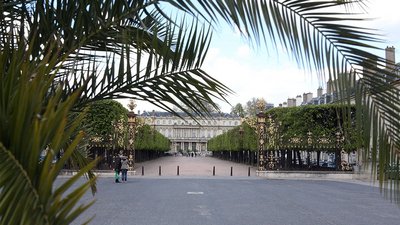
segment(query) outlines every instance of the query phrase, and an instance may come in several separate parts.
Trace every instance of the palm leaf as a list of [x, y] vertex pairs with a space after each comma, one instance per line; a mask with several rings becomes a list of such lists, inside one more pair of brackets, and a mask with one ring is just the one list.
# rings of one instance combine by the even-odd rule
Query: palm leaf
[[[357, 115], [366, 135], [367, 152], [371, 149], [374, 168], [379, 155], [380, 166], [384, 166], [398, 159], [399, 131], [398, 99], [395, 87], [387, 84], [386, 77], [399, 78], [396, 74], [378, 68], [384, 65], [384, 59], [369, 53], [374, 50], [381, 50], [374, 45], [382, 39], [375, 30], [352, 25], [363, 18], [350, 12], [354, 2], [362, 7], [365, 1], [324, 0], [320, 1], [304, 0], [260, 0], [176, 1], [83, 1], [40, 1], [31, 2], [24, 1], [19, 4], [9, 1], [1, 6], [10, 13], [3, 14], [5, 29], [2, 29], [1, 37], [12, 34], [20, 40], [36, 40], [38, 44], [32, 46], [31, 58], [36, 59], [50, 54], [59, 54], [60, 62], [68, 60], [57, 79], [66, 85], [65, 97], [81, 87], [84, 93], [80, 105], [99, 99], [121, 97], [133, 97], [129, 93], [134, 94], [139, 99], [147, 99], [170, 111], [167, 103], [176, 104], [181, 92], [185, 92], [186, 103], [193, 108], [204, 100], [211, 101], [213, 96], [224, 99], [229, 90], [200, 70], [211, 36], [208, 30], [195, 23], [187, 28], [185, 23], [167, 16], [158, 4], [162, 2], [168, 3], [194, 17], [196, 21], [203, 19], [207, 22], [215, 23], [221, 19], [239, 29], [245, 37], [258, 43], [264, 42], [267, 46], [280, 44], [288, 50], [299, 64], [313, 72], [322, 80], [338, 80], [342, 73], [357, 78], [358, 92], [355, 96], [358, 106]], [[349, 103], [352, 92], [351, 78], [335, 84], [343, 103]], [[52, 39], [59, 44], [59, 48], [48, 48], [45, 43]], [[20, 20], [26, 21], [24, 29], [14, 29]], [[175, 84], [172, 79], [191, 82]], [[341, 6], [347, 7], [347, 12], [338, 12]], [[158, 83], [166, 93], [157, 92]], [[200, 112], [202, 107], [194, 108], [194, 112]], [[384, 178], [382, 169], [379, 177]], [[150, 88], [145, 88], [148, 80]], [[198, 89], [191, 92], [192, 86]], [[34, 2], [34, 7], [27, 7]], [[107, 66], [101, 67], [100, 62]]]
[[[374, 169], [377, 163], [383, 168], [398, 161], [399, 157], [399, 134], [400, 122], [397, 88], [388, 82], [388, 77], [396, 80], [400, 78], [392, 71], [381, 69], [385, 63], [384, 59], [375, 55], [371, 51], [382, 50], [374, 46], [383, 39], [375, 30], [356, 26], [357, 22], [365, 19], [361, 15], [351, 13], [352, 7], [365, 6], [366, 1], [342, 1], [326, 0], [322, 1], [302, 0], [237, 1], [221, 0], [219, 1], [200, 1], [204, 11], [197, 10], [189, 1], [180, 1], [170, 4], [177, 4], [188, 12], [195, 14], [200, 12], [204, 16], [215, 20], [219, 17], [238, 28], [246, 38], [257, 42], [264, 41], [267, 46], [279, 43], [291, 53], [296, 61], [305, 68], [315, 72], [320, 80], [337, 80], [335, 87], [343, 104], [350, 104], [355, 97], [357, 105], [357, 116], [360, 123], [360, 129], [367, 133], [365, 137], [365, 156], [372, 155], [372, 165]], [[396, 185], [386, 182], [384, 189], [391, 188], [391, 198], [399, 202], [399, 181], [393, 181]], [[382, 185], [385, 178], [384, 170], [380, 169], [379, 176]], [[346, 7], [347, 12], [339, 12], [342, 6]], [[357, 94], [353, 91], [355, 82], [357, 85]], [[344, 74], [348, 79], [341, 78]], [[364, 157], [365, 161], [369, 157]]]
[[[84, 204], [80, 208], [75, 206], [84, 193], [93, 185], [94, 179], [90, 179], [72, 190], [70, 186], [95, 166], [96, 160], [82, 166], [80, 172], [59, 187], [54, 186], [57, 177], [66, 162], [77, 149], [84, 133], [73, 134], [81, 121], [84, 114], [72, 121], [68, 120], [69, 114], [80, 94], [78, 91], [72, 94], [63, 102], [62, 97], [62, 90], [58, 89], [53, 96], [48, 96], [48, 91], [54, 79], [53, 71], [58, 58], [48, 55], [38, 62], [29, 60], [30, 49], [21, 45], [15, 52], [11, 45], [4, 45], [4, 49], [0, 53], [0, 68], [2, 72], [0, 82], [0, 158], [1, 162], [0, 169], [0, 224], [68, 224], [93, 203]], [[54, 157], [63, 151], [63, 155], [57, 162], [53, 163]], [[40, 154], [47, 149], [46, 157], [40, 163]]]
[[[28, 39], [36, 39], [38, 43], [45, 43], [49, 40], [53, 40], [59, 44], [57, 51], [38, 44], [32, 47], [32, 57], [41, 57], [46, 54], [58, 54], [63, 66], [57, 75], [55, 86], [60, 83], [65, 84], [66, 95], [82, 87], [83, 95], [80, 101], [80, 105], [101, 99], [114, 98], [136, 98], [127, 92], [138, 93], [151, 102], [163, 102], [157, 105], [166, 110], [171, 111], [170, 104], [177, 105], [180, 93], [173, 91], [160, 95], [153, 96], [151, 91], [156, 91], [157, 87], [152, 85], [144, 91], [138, 83], [142, 83], [149, 79], [152, 83], [160, 79], [173, 79], [178, 78], [190, 83], [184, 85], [161, 81], [165, 85], [171, 85], [167, 88], [195, 94], [186, 95], [188, 107], [195, 112], [201, 114], [206, 107], [201, 104], [205, 100], [217, 108], [213, 102], [215, 97], [226, 101], [225, 95], [231, 91], [200, 69], [205, 57], [211, 37], [210, 31], [207, 27], [196, 22], [187, 25], [185, 19], [173, 20], [161, 12], [157, 6], [157, 2], [149, 1], [127, 1], [123, 2], [105, 1], [57, 1], [57, 3], [49, 1], [36, 1], [28, 31]], [[197, 87], [197, 92], [191, 92], [190, 87]], [[21, 11], [26, 6], [21, 2]], [[150, 6], [159, 10], [149, 10]], [[190, 80], [185, 78], [191, 76]]]

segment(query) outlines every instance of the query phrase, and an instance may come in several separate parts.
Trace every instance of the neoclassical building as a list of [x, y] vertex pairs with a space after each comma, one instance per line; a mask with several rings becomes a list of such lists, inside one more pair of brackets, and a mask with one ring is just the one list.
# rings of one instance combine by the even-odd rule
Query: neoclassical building
[[162, 134], [171, 140], [171, 152], [189, 152], [193, 151], [200, 152], [207, 150], [207, 141], [212, 138], [223, 133], [236, 126], [240, 125], [241, 121], [240, 117], [225, 113], [213, 113], [211, 118], [205, 119], [198, 117], [196, 121], [183, 113], [178, 113], [182, 118], [179, 117], [167, 112], [159, 112], [155, 111], [149, 112], [144, 111], [143, 113], [138, 112], [138, 118], [142, 118], [145, 122], [147, 124], [153, 127]]

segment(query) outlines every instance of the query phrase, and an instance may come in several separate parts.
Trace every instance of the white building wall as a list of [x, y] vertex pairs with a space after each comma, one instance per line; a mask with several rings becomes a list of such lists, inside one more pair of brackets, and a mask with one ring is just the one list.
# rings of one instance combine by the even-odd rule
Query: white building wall
[[199, 124], [189, 117], [184, 117], [185, 120], [175, 116], [165, 113], [160, 113], [154, 112], [146, 115], [142, 114], [137, 117], [143, 118], [146, 124], [154, 127], [158, 131], [171, 140], [171, 150], [175, 152], [179, 149], [184, 149], [188, 147], [189, 151], [192, 151], [193, 142], [196, 146], [196, 150], [206, 150], [206, 144], [208, 140], [227, 131], [228, 130], [233, 128], [241, 123], [240, 117], [234, 117], [230, 116], [222, 117], [224, 116], [214, 117], [210, 120], [198, 119]]

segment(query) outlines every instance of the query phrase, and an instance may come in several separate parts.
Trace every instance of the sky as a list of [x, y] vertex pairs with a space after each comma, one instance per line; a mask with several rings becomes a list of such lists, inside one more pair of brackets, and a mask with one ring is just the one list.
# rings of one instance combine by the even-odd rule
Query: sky
[[[229, 27], [221, 24], [218, 28], [218, 32], [214, 32], [213, 37], [207, 57], [203, 65], [203, 69], [209, 74], [233, 90], [235, 93], [226, 97], [231, 105], [217, 100], [222, 112], [230, 112], [232, 105], [239, 103], [243, 105], [252, 98], [264, 98], [268, 103], [272, 103], [276, 106], [290, 98], [294, 98], [298, 95], [309, 92], [313, 92], [315, 97], [318, 86], [321, 87], [326, 91], [326, 86], [324, 81], [319, 81], [316, 76], [300, 68], [294, 60], [290, 59], [287, 52], [279, 47], [277, 49], [261, 47], [255, 47], [250, 45], [236, 32]], [[362, 26], [378, 29], [384, 36], [385, 42], [380, 44], [379, 47], [394, 46], [396, 49], [396, 62], [400, 62], [400, 13], [398, 10], [399, 0], [370, 0], [367, 9], [368, 14], [366, 16], [375, 19], [367, 22], [363, 22]], [[145, 111], [159, 110], [158, 108], [147, 102], [138, 101], [136, 110]], [[376, 52], [379, 56], [384, 57], [386, 53], [382, 52]], [[122, 101], [122, 105], [126, 106], [127, 101]]]

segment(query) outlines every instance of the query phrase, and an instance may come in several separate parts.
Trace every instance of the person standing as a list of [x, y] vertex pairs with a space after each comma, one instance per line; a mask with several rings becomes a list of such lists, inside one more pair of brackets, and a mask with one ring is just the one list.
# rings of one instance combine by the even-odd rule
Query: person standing
[[120, 183], [119, 179], [122, 165], [121, 158], [118, 156], [117, 155], [115, 162], [114, 171], [115, 169], [115, 183]]
[[122, 182], [127, 182], [127, 173], [129, 165], [128, 166], [128, 161], [126, 156], [122, 156], [121, 159], [121, 164], [122, 178]]

